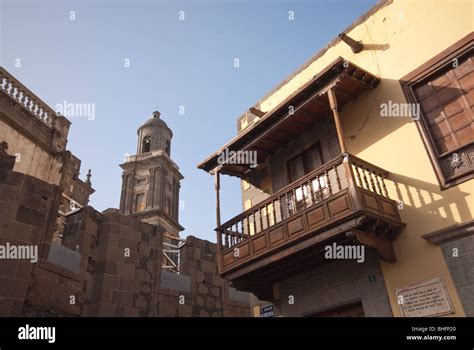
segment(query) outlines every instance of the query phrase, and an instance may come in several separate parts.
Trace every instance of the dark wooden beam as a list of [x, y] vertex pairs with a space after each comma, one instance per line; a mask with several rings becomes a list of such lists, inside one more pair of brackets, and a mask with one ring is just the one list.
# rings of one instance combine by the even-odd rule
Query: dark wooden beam
[[328, 96], [334, 119], [336, 127], [337, 134], [342, 155], [346, 153], [346, 149], [342, 127], [340, 120], [338, 109], [337, 101], [334, 90], [331, 87], [328, 91]]
[[249, 110], [251, 113], [259, 117], [259, 118], [263, 117], [266, 113], [254, 107], [250, 107]]
[[392, 243], [387, 239], [381, 237], [377, 237], [374, 233], [369, 233], [365, 232], [355, 229], [351, 230], [355, 235], [358, 241], [364, 245], [372, 247], [376, 249], [382, 259], [389, 262], [396, 262], [396, 258]]
[[346, 98], [350, 100], [351, 100], [355, 99], [350, 95], [341, 89], [336, 87], [334, 87], [334, 90], [341, 95]]
[[313, 112], [309, 112], [305, 110], [300, 110], [299, 112], [304, 115], [311, 118], [324, 118], [324, 116], [320, 114], [317, 114]]
[[267, 137], [262, 141], [267, 142], [276, 146], [276, 147], [280, 147], [285, 145], [285, 144], [277, 140]]

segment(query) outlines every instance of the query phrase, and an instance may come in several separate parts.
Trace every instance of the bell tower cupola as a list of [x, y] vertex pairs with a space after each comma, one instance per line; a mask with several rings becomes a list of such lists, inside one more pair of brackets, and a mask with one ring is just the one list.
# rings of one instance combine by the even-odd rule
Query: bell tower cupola
[[184, 229], [179, 223], [179, 200], [180, 182], [183, 178], [178, 167], [171, 158], [171, 141], [173, 133], [166, 123], [161, 117], [160, 112], [156, 111], [137, 131], [138, 140], [136, 154], [127, 158], [126, 162], [120, 165], [123, 170], [122, 181], [122, 187], [120, 203], [120, 211], [125, 214], [137, 216], [144, 222], [164, 227], [169, 234], [176, 236]]

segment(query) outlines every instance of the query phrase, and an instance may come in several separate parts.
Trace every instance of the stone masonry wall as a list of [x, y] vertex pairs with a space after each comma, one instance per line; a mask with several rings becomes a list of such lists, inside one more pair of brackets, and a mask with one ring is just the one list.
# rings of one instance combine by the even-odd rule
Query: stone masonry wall
[[249, 295], [230, 289], [217, 272], [216, 255], [216, 245], [190, 236], [181, 250], [182, 263], [181, 275], [162, 271], [162, 229], [140, 221], [134, 217], [121, 214], [113, 208], [100, 213], [90, 207], [86, 207], [67, 217], [65, 235], [61, 244], [52, 243], [54, 224], [61, 198], [61, 188], [30, 176], [12, 171], [11, 156], [0, 154], [0, 245], [25, 245], [38, 246], [38, 261], [33, 264], [30, 260], [0, 259], [0, 316], [231, 316], [250, 316]]
[[[186, 240], [186, 244], [181, 250], [181, 274], [190, 277], [190, 283], [179, 283], [178, 277], [174, 281], [174, 287], [172, 282], [168, 283], [168, 287], [174, 288], [160, 288], [158, 292], [159, 293], [158, 312], [160, 316], [180, 316], [203, 317], [243, 317], [250, 316], [250, 312], [249, 303], [251, 299], [251, 295], [247, 293], [231, 292], [227, 282], [218, 275], [216, 257], [216, 244], [190, 236]], [[239, 300], [232, 300], [231, 296], [237, 294], [241, 295]], [[186, 279], [183, 276], [181, 280]]]
[[46, 248], [42, 243], [46, 241], [46, 236], [51, 230], [52, 217], [59, 204], [60, 191], [58, 187], [47, 183], [33, 177], [12, 171], [12, 163], [7, 161], [10, 157], [0, 150], [0, 199], [0, 245], [4, 247], [10, 246], [37, 246], [40, 260], [36, 263], [32, 263], [31, 259], [0, 259], [0, 315], [19, 316], [22, 312], [23, 307], [32, 278], [35, 273], [34, 269], [38, 266]]
[[159, 285], [161, 270], [161, 255], [162, 233], [159, 228], [142, 222], [135, 218], [121, 214], [114, 210], [106, 210], [99, 231], [98, 247], [94, 267], [94, 285], [91, 303], [91, 315], [104, 316], [156, 316], [157, 296], [154, 292]]

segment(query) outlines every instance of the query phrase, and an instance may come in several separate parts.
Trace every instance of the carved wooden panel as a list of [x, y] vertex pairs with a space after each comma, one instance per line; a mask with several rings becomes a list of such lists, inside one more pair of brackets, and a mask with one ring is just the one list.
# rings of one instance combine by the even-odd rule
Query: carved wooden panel
[[396, 207], [395, 207], [393, 202], [382, 199], [384, 198], [379, 198], [380, 204], [381, 202], [381, 207], [383, 214], [388, 216], [394, 219], [398, 220], [398, 215]]
[[245, 243], [237, 247], [239, 251], [239, 259], [241, 259], [245, 258], [250, 255], [250, 250], [249, 243]]
[[257, 253], [267, 248], [266, 236], [264, 235], [262, 235], [258, 237], [252, 239], [253, 252], [256, 253]]
[[229, 251], [224, 253], [223, 258], [223, 266], [224, 268], [228, 266], [233, 264], [234, 262], [234, 251], [232, 250]]
[[270, 245], [273, 246], [280, 243], [285, 240], [285, 237], [284, 226], [281, 226], [273, 230], [269, 231]]
[[330, 217], [341, 215], [349, 211], [350, 211], [351, 208], [348, 196], [346, 193], [345, 195], [344, 195], [333, 200], [328, 202], [328, 208]]
[[288, 232], [290, 236], [302, 233], [304, 230], [304, 224], [303, 217], [301, 216], [297, 218], [292, 220], [287, 223]]
[[379, 209], [375, 195], [372, 194], [367, 192], [362, 192], [362, 197], [365, 209], [372, 210], [372, 211], [379, 212]]
[[312, 227], [318, 226], [322, 224], [327, 220], [326, 213], [323, 206], [316, 208], [315, 209], [308, 212], [307, 215], [308, 223], [309, 227], [314, 228]]

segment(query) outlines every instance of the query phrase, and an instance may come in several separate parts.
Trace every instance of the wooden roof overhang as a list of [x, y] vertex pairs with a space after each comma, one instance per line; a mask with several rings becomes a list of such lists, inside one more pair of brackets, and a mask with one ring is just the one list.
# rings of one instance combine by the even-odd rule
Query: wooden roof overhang
[[243, 131], [212, 155], [198, 165], [199, 169], [212, 173], [218, 168], [220, 173], [242, 178], [251, 168], [249, 164], [230, 164], [231, 162], [219, 163], [219, 156], [225, 151], [257, 151], [257, 162], [261, 163], [269, 156], [292, 140], [299, 137], [303, 133], [311, 128], [323, 118], [332, 115], [328, 94], [329, 89], [333, 89], [339, 109], [351, 101], [355, 100], [360, 94], [377, 86], [380, 79], [361, 68], [340, 57], [314, 77], [307, 83], [269, 112], [265, 113], [255, 124]]

